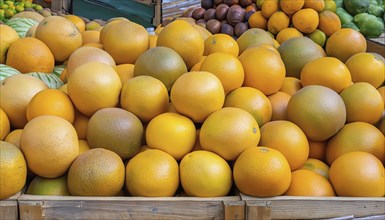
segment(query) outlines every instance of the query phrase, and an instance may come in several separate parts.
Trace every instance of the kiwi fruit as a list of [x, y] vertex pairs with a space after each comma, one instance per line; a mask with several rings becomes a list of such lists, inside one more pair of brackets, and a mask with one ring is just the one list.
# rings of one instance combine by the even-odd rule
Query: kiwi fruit
[[205, 21], [209, 21], [208, 20], [216, 18], [215, 13], [216, 13], [216, 9], [212, 8], [208, 9], [207, 9], [205, 13], [203, 18], [204, 18]]
[[244, 21], [245, 9], [240, 6], [241, 5], [232, 5], [228, 10], [227, 15], [226, 17], [229, 24], [234, 25], [240, 22], [242, 22]]
[[207, 10], [207, 9], [215, 7], [214, 6], [214, 0], [201, 0], [201, 7]]
[[224, 0], [223, 3], [229, 5], [227, 6], [237, 5], [239, 2], [239, 0]]
[[221, 22], [216, 19], [212, 19], [208, 21], [207, 21], [206, 25], [206, 29], [213, 34], [216, 34], [220, 32], [222, 24], [221, 23]]
[[222, 24], [220, 31], [222, 33], [227, 34], [231, 36], [235, 35], [234, 34], [234, 29], [232, 25], [224, 23], [225, 24]]
[[194, 10], [192, 14], [192, 18], [196, 19], [194, 20], [199, 20], [203, 18], [206, 11], [206, 9], [202, 8], [198, 8]]
[[229, 9], [229, 6], [223, 3], [221, 4], [216, 7], [216, 11], [215, 15], [217, 20], [222, 20], [226, 19], [227, 13]]
[[247, 29], [248, 31], [248, 24], [243, 22], [241, 22], [237, 23], [234, 27], [234, 35], [238, 37], [242, 35]]

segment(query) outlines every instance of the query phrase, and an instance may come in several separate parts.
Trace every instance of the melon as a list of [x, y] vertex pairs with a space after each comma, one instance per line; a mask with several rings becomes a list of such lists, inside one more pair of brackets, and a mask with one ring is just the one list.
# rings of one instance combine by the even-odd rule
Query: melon
[[46, 83], [49, 88], [57, 89], [58, 88], [64, 84], [57, 75], [53, 74], [48, 74], [40, 72], [30, 72], [32, 73], [27, 73], [25, 74], [33, 76], [41, 80], [45, 83]]
[[13, 28], [18, 34], [20, 38], [24, 38], [26, 35], [26, 34], [31, 27], [39, 23], [39, 22], [33, 19], [29, 18], [23, 18], [17, 17], [9, 20], [6, 24], [7, 25]]
[[10, 76], [17, 74], [21, 74], [18, 70], [12, 67], [8, 66], [4, 64], [0, 64], [0, 81], [1, 81]]
[[54, 67], [52, 74], [53, 74], [60, 78], [61, 75], [66, 67], [65, 65], [58, 65]]

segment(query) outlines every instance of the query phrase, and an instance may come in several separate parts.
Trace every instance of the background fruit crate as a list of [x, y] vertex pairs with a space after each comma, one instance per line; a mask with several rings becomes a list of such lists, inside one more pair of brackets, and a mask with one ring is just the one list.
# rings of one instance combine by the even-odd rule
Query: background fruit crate
[[257, 198], [242, 194], [240, 195], [245, 204], [245, 219], [251, 220], [274, 219], [325, 219], [330, 218], [353, 219], [359, 217], [364, 217], [371, 216], [368, 219], [374, 220], [385, 219], [385, 198], [381, 197], [370, 198], [368, 197], [314, 197], [292, 196], [284, 196], [265, 198]]
[[367, 51], [370, 52], [375, 52], [385, 57], [385, 33], [383, 33], [380, 37], [376, 38], [367, 38]]
[[12, 220], [16, 219], [15, 220], [19, 219], [18, 212], [18, 199], [22, 194], [25, 191], [23, 190], [10, 197], [8, 199], [0, 200], [0, 219]]
[[161, 197], [157, 198], [153, 197], [92, 197], [66, 196], [40, 196], [23, 194], [18, 198], [20, 217], [21, 220], [50, 219], [169, 219], [244, 219], [244, 203], [239, 196], [231, 196], [211, 198], [181, 197]]

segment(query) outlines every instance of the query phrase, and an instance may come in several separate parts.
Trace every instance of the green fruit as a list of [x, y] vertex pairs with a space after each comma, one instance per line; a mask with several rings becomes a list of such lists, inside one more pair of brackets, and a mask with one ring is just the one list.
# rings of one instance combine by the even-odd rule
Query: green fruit
[[326, 41], [326, 37], [325, 33], [318, 29], [315, 30], [315, 31], [308, 35], [309, 38], [322, 47], [324, 46]]
[[16, 5], [16, 10], [17, 12], [21, 12], [25, 10], [23, 6], [22, 5], [18, 5], [17, 7]]
[[343, 1], [345, 9], [353, 16], [357, 14], [367, 12], [369, 8], [370, 4], [370, 0], [345, 0]]
[[40, 5], [35, 5], [33, 8], [37, 11], [39, 11], [43, 9], [44, 8]]
[[15, 14], [13, 10], [9, 9], [6, 9], [5, 12], [5, 18], [11, 18], [11, 17], [15, 15], [13, 14]]

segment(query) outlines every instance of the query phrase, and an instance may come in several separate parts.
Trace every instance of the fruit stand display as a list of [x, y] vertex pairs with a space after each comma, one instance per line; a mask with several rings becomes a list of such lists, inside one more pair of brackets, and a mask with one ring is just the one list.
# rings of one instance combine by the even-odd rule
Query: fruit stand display
[[379, 0], [263, 0], [214, 0], [186, 1], [179, 9], [170, 1], [106, 1], [64, 1], [0, 0], [0, 219], [270, 219], [385, 218], [385, 127], [384, 2]]

